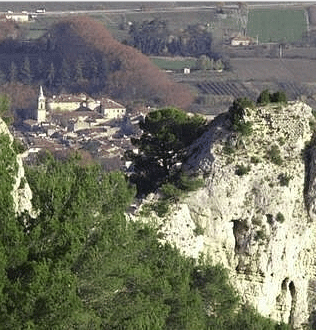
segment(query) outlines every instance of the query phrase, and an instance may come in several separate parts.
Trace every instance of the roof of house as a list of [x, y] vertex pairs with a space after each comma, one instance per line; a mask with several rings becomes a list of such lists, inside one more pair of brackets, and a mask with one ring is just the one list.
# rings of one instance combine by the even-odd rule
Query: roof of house
[[101, 101], [101, 106], [106, 109], [125, 109], [125, 107], [117, 102], [114, 101], [108, 98], [102, 98]]
[[230, 39], [238, 41], [252, 41], [253, 39], [253, 38], [245, 36], [234, 36]]
[[84, 94], [75, 95], [69, 94], [61, 94], [59, 95], [55, 95], [51, 98], [48, 99], [48, 102], [81, 102], [86, 100], [87, 98], [88, 97]]
[[84, 117], [92, 119], [99, 119], [104, 118], [100, 113], [90, 110], [89, 110], [86, 108], [80, 108], [78, 109], [73, 111], [67, 112], [62, 116], [65, 118], [71, 118], [75, 119], [80, 117]]

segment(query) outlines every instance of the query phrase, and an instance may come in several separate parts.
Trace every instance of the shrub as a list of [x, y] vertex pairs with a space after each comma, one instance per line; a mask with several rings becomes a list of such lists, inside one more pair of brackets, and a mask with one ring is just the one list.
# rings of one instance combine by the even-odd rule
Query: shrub
[[233, 130], [240, 132], [243, 135], [249, 135], [253, 132], [251, 127], [252, 123], [248, 122], [247, 123], [244, 121], [245, 109], [248, 108], [253, 108], [254, 106], [253, 102], [249, 99], [246, 97], [242, 97], [244, 98], [239, 98], [233, 101], [233, 105], [229, 108], [229, 113], [232, 123]]
[[280, 154], [280, 150], [278, 146], [276, 145], [272, 145], [272, 146], [268, 152], [268, 157], [272, 163], [276, 164], [277, 165], [282, 165], [283, 161]]
[[233, 125], [233, 129], [238, 132], [245, 136], [249, 136], [251, 135], [253, 131], [252, 126], [252, 122], [240, 122], [238, 123]]
[[257, 104], [265, 105], [271, 102], [271, 96], [268, 89], [266, 89], [262, 91], [259, 96], [257, 100]]
[[273, 215], [271, 214], [266, 214], [267, 221], [271, 226], [273, 223]]
[[282, 147], [285, 143], [286, 142], [284, 137], [279, 137], [278, 140], [279, 143]]
[[252, 162], [250, 163], [256, 164], [260, 163], [260, 158], [256, 156], [252, 156], [250, 160]]
[[265, 105], [272, 102], [275, 103], [287, 103], [287, 96], [285, 92], [283, 91], [278, 91], [272, 94], [270, 93], [268, 89], [264, 89], [260, 94], [257, 100], [257, 104], [264, 105]]
[[246, 166], [242, 164], [240, 164], [236, 166], [236, 169], [235, 174], [239, 176], [245, 175], [245, 174], [249, 173], [249, 172], [251, 169], [250, 165]]
[[203, 235], [205, 230], [204, 229], [201, 225], [197, 223], [195, 229], [193, 231], [196, 236], [201, 235]]
[[276, 216], [276, 220], [281, 223], [282, 223], [286, 220], [285, 219], [284, 215], [280, 212], [278, 212]]
[[266, 237], [264, 230], [258, 230], [256, 233], [255, 239], [256, 241], [259, 240], [264, 240]]
[[223, 152], [228, 155], [232, 155], [235, 151], [235, 149], [230, 145], [228, 141], [227, 140], [223, 148]]
[[13, 148], [16, 153], [18, 154], [22, 153], [27, 150], [26, 146], [20, 141], [16, 139], [14, 139], [12, 145]]
[[287, 97], [285, 92], [283, 91], [278, 91], [274, 93], [270, 96], [271, 102], [278, 103], [287, 103]]
[[25, 177], [22, 177], [20, 181], [20, 184], [18, 189], [24, 189], [25, 187], [26, 182], [27, 184]]
[[279, 182], [280, 180], [280, 185], [282, 186], [286, 186], [288, 187], [289, 186], [289, 182], [292, 178], [293, 180], [293, 176], [291, 176], [285, 173], [280, 173], [278, 176]]
[[204, 182], [205, 181], [201, 178], [194, 177], [192, 176], [190, 177], [189, 175], [182, 173], [180, 177], [180, 179], [178, 183], [177, 182], [177, 187], [183, 191], [193, 191], [203, 186]]

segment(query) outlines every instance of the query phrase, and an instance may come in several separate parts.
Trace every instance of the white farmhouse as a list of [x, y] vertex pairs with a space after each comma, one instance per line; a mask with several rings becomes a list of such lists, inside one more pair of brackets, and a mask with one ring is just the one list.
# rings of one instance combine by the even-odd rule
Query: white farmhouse
[[10, 20], [18, 22], [28, 22], [30, 19], [30, 15], [26, 12], [19, 13], [7, 12], [9, 13], [5, 14], [5, 18], [8, 20]]
[[102, 115], [109, 119], [113, 119], [120, 118], [124, 117], [126, 113], [126, 108], [122, 105], [108, 98], [102, 98], [100, 103], [100, 111]]

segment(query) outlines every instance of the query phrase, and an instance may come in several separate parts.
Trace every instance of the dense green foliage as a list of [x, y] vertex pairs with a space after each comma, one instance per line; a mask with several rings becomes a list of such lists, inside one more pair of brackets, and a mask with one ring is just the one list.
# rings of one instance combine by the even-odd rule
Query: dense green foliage
[[[98, 166], [81, 167], [76, 156], [60, 163], [47, 154], [36, 167], [29, 168], [27, 176], [34, 195], [33, 204], [39, 211], [36, 220], [25, 214], [16, 219], [11, 211], [14, 202], [1, 199], [0, 270], [1, 274], [0, 289], [0, 329], [166, 329], [210, 330], [243, 329], [278, 329], [276, 324], [259, 316], [246, 306], [236, 314], [239, 300], [233, 288], [228, 282], [228, 274], [219, 266], [213, 266], [201, 260], [198, 266], [194, 260], [181, 256], [179, 252], [168, 244], [161, 244], [157, 239], [156, 231], [147, 225], [127, 221], [124, 212], [135, 193], [121, 173], [102, 173]], [[14, 154], [6, 137], [1, 140], [1, 160], [5, 159], [0, 168], [1, 192], [12, 188], [11, 164], [15, 169]]]
[[252, 109], [254, 106], [253, 102], [246, 97], [242, 97], [235, 100], [234, 100], [232, 105], [229, 109], [229, 114], [232, 124], [232, 129], [246, 136], [251, 135], [252, 131], [252, 123], [250, 122], [246, 122], [244, 117], [246, 113], [246, 109]]
[[283, 91], [278, 91], [274, 93], [270, 93], [268, 89], [264, 89], [260, 94], [257, 100], [257, 104], [264, 105], [268, 104], [269, 103], [287, 103], [287, 97], [285, 92]]
[[155, 19], [150, 21], [134, 22], [130, 25], [129, 33], [130, 37], [127, 42], [141, 51], [142, 53], [150, 55], [168, 55], [195, 56], [197, 57], [203, 54], [212, 55], [212, 35], [208, 29], [199, 25], [190, 25], [184, 30], [175, 34], [170, 32], [167, 21]]
[[139, 194], [155, 191], [161, 184], [169, 182], [174, 183], [180, 179], [181, 172], [178, 165], [184, 161], [187, 153], [187, 147], [195, 141], [206, 130], [206, 122], [204, 118], [198, 115], [190, 116], [183, 111], [175, 108], [166, 108], [150, 112], [146, 117], [144, 122], [140, 123], [140, 127], [143, 131], [142, 136], [138, 139], [133, 139], [132, 143], [139, 148], [139, 153], [135, 154], [130, 151], [125, 155], [134, 161], [135, 172], [131, 178], [132, 182], [136, 183]]
[[163, 216], [167, 214], [169, 210], [169, 206], [178, 203], [180, 199], [186, 192], [195, 190], [203, 186], [204, 180], [200, 178], [189, 177], [189, 175], [181, 174], [176, 181], [172, 183], [168, 182], [162, 185], [159, 190], [161, 196], [157, 202], [152, 205], [152, 209], [156, 212], [158, 216]]
[[250, 165], [246, 166], [243, 164], [240, 164], [236, 165], [236, 167], [235, 174], [239, 176], [242, 176], [250, 172], [251, 168]]

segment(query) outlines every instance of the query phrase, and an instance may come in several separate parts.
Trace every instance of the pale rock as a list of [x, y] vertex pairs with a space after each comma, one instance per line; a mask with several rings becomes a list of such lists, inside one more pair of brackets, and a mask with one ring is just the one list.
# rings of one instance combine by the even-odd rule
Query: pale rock
[[[211, 124], [208, 131], [191, 147], [189, 160], [186, 165], [186, 170], [201, 173], [205, 179], [205, 186], [197, 191], [189, 193], [178, 205], [173, 207], [170, 214], [160, 222], [160, 229], [166, 240], [176, 245], [184, 254], [198, 258], [199, 254], [209, 255], [214, 263], [220, 263], [229, 270], [231, 281], [238, 291], [243, 301], [251, 304], [264, 316], [291, 324], [294, 329], [302, 329], [304, 324], [308, 323], [315, 306], [316, 290], [315, 262], [316, 224], [316, 151], [313, 149], [308, 179], [308, 192], [304, 195], [305, 179], [304, 147], [311, 140], [312, 132], [310, 122], [315, 122], [311, 108], [302, 102], [291, 102], [286, 106], [267, 106], [247, 111], [246, 120], [253, 123], [253, 133], [248, 137], [238, 138], [237, 133], [232, 133], [229, 127], [230, 122], [226, 114], [218, 116]], [[272, 162], [268, 156], [271, 145], [278, 145], [283, 162], [280, 166]], [[239, 176], [235, 173], [237, 164], [250, 165], [250, 171], [246, 174]], [[204, 228], [204, 234], [199, 236], [194, 234], [195, 225]], [[289, 178], [288, 186], [281, 181], [280, 173]], [[235, 152], [230, 155], [224, 147], [234, 146]], [[251, 156], [260, 159], [260, 163], [254, 163]]]
[[[31, 198], [32, 200], [32, 192], [26, 179], [23, 164], [23, 155], [18, 155], [16, 160], [18, 165], [17, 177], [16, 175], [14, 186], [13, 184], [13, 189], [11, 193], [14, 201], [15, 213], [19, 215], [23, 212], [28, 212], [31, 216], [35, 216], [35, 213], [32, 207]], [[11, 142], [12, 143], [14, 139], [7, 126], [4, 121], [0, 117], [0, 134], [8, 135]]]

